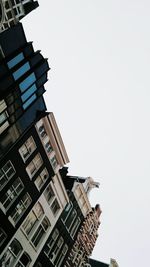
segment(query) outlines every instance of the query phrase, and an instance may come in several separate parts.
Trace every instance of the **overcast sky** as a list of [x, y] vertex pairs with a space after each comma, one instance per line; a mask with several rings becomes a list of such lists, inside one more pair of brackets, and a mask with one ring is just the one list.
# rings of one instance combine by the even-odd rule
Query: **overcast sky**
[[35, 49], [40, 50], [45, 57], [49, 59], [50, 70], [49, 75], [49, 80], [46, 85], [47, 92], [45, 95], [48, 111], [53, 111], [60, 129], [70, 160], [69, 169], [71, 174], [85, 177], [90, 176], [100, 183], [100, 189], [94, 189], [90, 196], [92, 204], [100, 203], [102, 211], [99, 238], [92, 256], [96, 259], [109, 263], [111, 257], [116, 259], [121, 267], [139, 267], [148, 265], [149, 259], [150, 237], [150, 217], [149, 213], [150, 193], [150, 109], [150, 1], [142, 0], [58, 0], [39, 0], [40, 7], [26, 17], [23, 21], [28, 40], [33, 42]]

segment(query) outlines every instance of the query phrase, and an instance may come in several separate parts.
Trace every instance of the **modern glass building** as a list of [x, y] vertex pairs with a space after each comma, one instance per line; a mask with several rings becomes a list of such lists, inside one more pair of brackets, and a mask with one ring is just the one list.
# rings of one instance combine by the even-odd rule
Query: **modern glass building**
[[27, 42], [23, 28], [20, 23], [3, 32], [0, 35], [0, 63], [1, 67], [0, 76], [0, 157], [4, 154], [6, 150], [10, 148], [23, 132], [29, 127], [31, 123], [36, 120], [37, 113], [46, 110], [46, 106], [43, 97], [45, 90], [44, 85], [47, 80], [47, 73], [49, 69], [48, 63], [46, 59], [41, 55], [40, 51], [34, 51], [33, 47], [32, 42]]

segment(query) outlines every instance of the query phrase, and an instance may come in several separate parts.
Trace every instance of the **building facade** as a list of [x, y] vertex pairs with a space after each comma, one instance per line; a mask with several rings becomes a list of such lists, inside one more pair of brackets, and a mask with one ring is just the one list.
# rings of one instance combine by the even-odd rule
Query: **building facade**
[[0, 81], [0, 159], [4, 154], [16, 141], [37, 118], [37, 113], [39, 113], [46, 110], [46, 106], [43, 97], [45, 90], [44, 85], [47, 80], [47, 74], [49, 67], [46, 58], [45, 60], [39, 51], [34, 52], [33, 46], [31, 42], [27, 42], [23, 28], [20, 23], [15, 26], [0, 34], [0, 38], [1, 58], [0, 62], [1, 66]]
[[0, 214], [1, 218], [0, 227], [0, 234], [1, 238], [0, 249], [1, 252], [0, 257], [2, 266], [33, 266], [38, 256], [61, 214], [69, 201], [67, 193], [58, 170], [63, 166], [68, 163], [68, 157], [60, 134], [53, 113], [42, 113], [41, 118], [26, 131], [0, 162]]

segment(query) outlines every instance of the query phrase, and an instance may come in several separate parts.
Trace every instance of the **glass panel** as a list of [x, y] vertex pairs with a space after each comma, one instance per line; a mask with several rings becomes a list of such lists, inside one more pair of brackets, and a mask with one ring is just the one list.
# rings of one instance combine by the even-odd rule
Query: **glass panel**
[[17, 195], [14, 191], [12, 187], [6, 192], [6, 193], [3, 197], [2, 195], [1, 202], [5, 209], [8, 209], [10, 206], [11, 202], [13, 202]]
[[37, 98], [36, 94], [33, 94], [23, 105], [23, 109], [25, 109]]
[[21, 97], [22, 101], [25, 102], [37, 89], [36, 85], [34, 83]]
[[54, 169], [57, 167], [58, 163], [56, 157], [55, 156], [51, 159], [51, 163]]
[[62, 249], [60, 254], [56, 263], [56, 267], [60, 267], [62, 262], [63, 261], [66, 254], [68, 250], [68, 246], [65, 244]]
[[13, 76], [15, 80], [19, 79], [22, 75], [26, 73], [30, 68], [30, 66], [28, 62], [26, 63], [22, 66], [16, 71], [13, 73]]
[[32, 238], [32, 241], [35, 247], [37, 247], [37, 246], [41, 240], [44, 236], [50, 225], [50, 224], [49, 220], [45, 217], [43, 220], [41, 225], [40, 225]]
[[49, 257], [51, 253], [51, 251], [55, 243], [57, 238], [58, 238], [59, 234], [59, 232], [57, 228], [56, 228], [53, 233], [51, 238], [48, 240], [47, 245], [44, 250], [45, 254]]
[[52, 188], [51, 185], [48, 185], [48, 186], [45, 191], [44, 194], [45, 197], [48, 203], [50, 203], [54, 196], [54, 193]]
[[54, 215], [56, 215], [60, 208], [59, 204], [57, 200], [58, 199], [55, 199], [52, 204], [51, 207], [51, 209]]
[[4, 112], [0, 114], [0, 124], [2, 124], [6, 119], [7, 121], [7, 114], [8, 113]]
[[43, 170], [37, 178], [36, 177], [35, 184], [39, 190], [40, 190], [47, 180], [49, 176], [49, 175], [46, 168], [43, 169]]
[[21, 82], [19, 86], [21, 91], [22, 92], [23, 92], [32, 84], [36, 81], [36, 78], [34, 73], [30, 74], [27, 78], [22, 81], [24, 82]]
[[46, 131], [44, 125], [43, 125], [41, 126], [40, 126], [38, 130], [39, 130], [40, 135], [42, 138], [46, 136]]
[[31, 202], [31, 198], [28, 193], [26, 193], [19, 202], [16, 206], [14, 210], [11, 214], [11, 218], [13, 219], [14, 223], [17, 223], [22, 216], [23, 214], [26, 210], [27, 209]]
[[18, 264], [14, 266], [16, 267], [25, 267], [29, 266], [29, 265], [31, 261], [31, 259], [27, 253], [26, 252], [22, 254], [20, 258], [18, 263], [16, 263]]
[[33, 137], [32, 139], [32, 135], [31, 137], [27, 139], [27, 141], [23, 144], [19, 150], [19, 152], [23, 160], [26, 161], [36, 148], [36, 147]]
[[45, 144], [46, 151], [49, 153], [50, 153], [54, 150], [53, 149], [49, 141]]
[[15, 171], [11, 162], [9, 160], [3, 167], [2, 169], [1, 167], [0, 174], [0, 190], [2, 189], [2, 185], [3, 187], [7, 182], [15, 173]]
[[7, 237], [7, 236], [3, 229], [1, 227], [0, 230], [0, 246], [1, 246]]
[[7, 106], [4, 100], [1, 100], [0, 103], [0, 114], [5, 108], [6, 110]]
[[17, 258], [20, 254], [22, 250], [22, 247], [19, 242], [18, 242], [15, 238], [9, 246], [7, 250], [3, 256], [1, 260], [2, 264], [2, 266], [11, 267], [13, 267]]
[[29, 235], [29, 234], [34, 227], [37, 221], [38, 221], [36, 216], [35, 216], [34, 212], [30, 212], [30, 213], [27, 218], [23, 224], [23, 226], [22, 226], [27, 235]]
[[39, 220], [40, 218], [44, 213], [43, 209], [40, 203], [37, 203], [33, 209], [29, 214], [27, 218], [23, 224], [22, 227], [26, 233], [28, 235], [29, 235], [31, 231], [32, 231]]
[[10, 69], [16, 65], [24, 59], [24, 57], [23, 53], [21, 53], [19, 54], [8, 62], [7, 64]]

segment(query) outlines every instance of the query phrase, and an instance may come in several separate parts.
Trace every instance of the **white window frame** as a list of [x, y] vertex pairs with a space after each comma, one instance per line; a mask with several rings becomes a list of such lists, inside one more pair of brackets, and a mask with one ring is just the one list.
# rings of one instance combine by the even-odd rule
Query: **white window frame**
[[[15, 211], [14, 215], [12, 212], [11, 215], [9, 217], [10, 222], [14, 225], [16, 225], [23, 215], [27, 209], [30, 205], [32, 201], [32, 200], [29, 194], [27, 192], [24, 196], [23, 194], [22, 200], [21, 198], [20, 200], [16, 206], [14, 210], [15, 210]], [[21, 215], [16, 218], [18, 219], [13, 219], [15, 218], [17, 214]], [[25, 197], [25, 200], [23, 200], [23, 197]]]
[[[36, 155], [28, 165], [26, 168], [26, 170], [30, 178], [32, 178], [38, 170], [39, 170], [43, 163], [43, 161], [41, 157], [40, 153], [36, 154]], [[31, 172], [31, 164], [34, 168], [33, 172]]]
[[58, 240], [55, 244], [55, 247], [51, 254], [50, 259], [51, 262], [54, 263], [60, 251], [63, 244], [64, 244], [64, 240], [62, 236], [60, 236]]
[[[6, 198], [4, 202], [3, 203], [1, 198], [1, 202], [0, 204], [3, 206], [1, 206], [4, 211], [6, 211], [10, 208], [13, 203], [21, 193], [23, 191], [24, 187], [24, 185], [19, 177], [16, 179], [15, 180], [8, 190], [6, 191], [4, 195], [6, 196]], [[5, 202], [6, 204], [9, 199], [10, 201], [10, 203], [6, 206], [5, 207]], [[18, 189], [21, 185], [21, 187], [18, 192]], [[18, 182], [18, 183], [16, 186], [15, 183]]]
[[[54, 199], [55, 198], [56, 198], [54, 191], [52, 187], [51, 183], [49, 183], [44, 192], [44, 196], [46, 200], [48, 203], [49, 204], [51, 204]], [[49, 197], [50, 194], [50, 199]]]
[[[51, 206], [50, 207], [52, 212], [54, 216], [57, 216], [58, 212], [59, 212], [61, 207], [59, 203], [57, 198], [55, 198], [51, 204]], [[54, 212], [54, 208], [53, 207], [54, 203], [57, 203], [54, 205], [58, 205], [59, 208], [55, 211], [57, 212]]]
[[[35, 150], [36, 149], [36, 145], [34, 140], [32, 136], [31, 135], [19, 149], [19, 152], [24, 162], [26, 162], [26, 161], [32, 154]], [[27, 151], [25, 155], [24, 153], [24, 149]]]
[[49, 176], [48, 172], [46, 168], [44, 168], [38, 176], [35, 181], [36, 182], [34, 182], [38, 190], [40, 191], [42, 187], [43, 187], [47, 180], [48, 180]]
[[[44, 211], [42, 206], [40, 202], [37, 202], [34, 206], [32, 210], [28, 215], [22, 224], [21, 229], [25, 234], [29, 239], [34, 233], [37, 228], [38, 225], [42, 219], [44, 215]], [[34, 220], [32, 225], [32, 222], [30, 219], [31, 214], [32, 215], [34, 216], [36, 220], [35, 221]], [[26, 227], [29, 223], [31, 224], [31, 228], [29, 229], [29, 233], [27, 233], [27, 227]], [[40, 214], [39, 212], [40, 209]]]
[[61, 251], [56, 263], [55, 264], [56, 267], [61, 267], [61, 265], [64, 259], [66, 254], [67, 254], [68, 249], [68, 245], [66, 244], [65, 243]]
[[0, 227], [0, 248], [5, 241], [7, 237], [7, 235], [4, 230]]
[[[51, 254], [51, 251], [59, 235], [59, 230], [56, 228], [53, 233], [49, 240], [47, 241], [46, 246], [44, 250], [45, 255], [49, 258]], [[48, 250], [48, 251], [45, 250], [49, 249]]]
[[[1, 174], [1, 179], [5, 178], [3, 179], [7, 180], [1, 185], [3, 186], [0, 186], [0, 190], [2, 190], [2, 189], [7, 183], [15, 174], [16, 172], [14, 167], [11, 161], [9, 159], [9, 162], [8, 160], [0, 170], [2, 175]], [[10, 166], [6, 172], [5, 167], [8, 165], [6, 164], [10, 164]], [[13, 170], [12, 174], [9, 176], [8, 174], [10, 170]]]
[[[45, 216], [42, 220], [40, 224], [38, 226], [38, 228], [37, 228], [32, 236], [31, 241], [33, 245], [35, 248], [39, 247], [40, 244], [43, 240], [45, 236], [51, 225], [49, 220], [47, 216]], [[39, 233], [40, 235], [42, 231], [42, 236], [38, 242], [36, 245], [35, 242], [37, 239], [39, 235]], [[47, 226], [45, 229], [45, 222], [47, 222]]]

